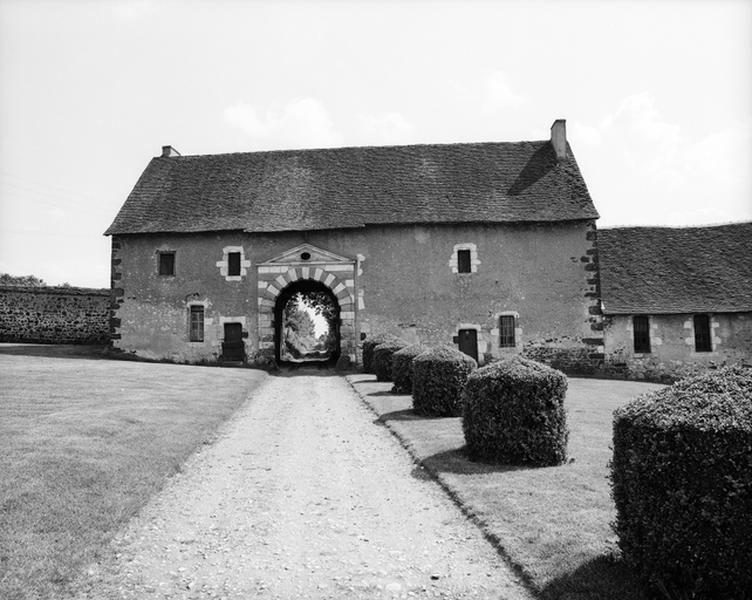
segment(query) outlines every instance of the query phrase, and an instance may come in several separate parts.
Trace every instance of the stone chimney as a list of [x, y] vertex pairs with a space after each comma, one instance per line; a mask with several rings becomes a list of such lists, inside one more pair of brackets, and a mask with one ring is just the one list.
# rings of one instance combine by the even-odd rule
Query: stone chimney
[[566, 158], [567, 154], [566, 123], [565, 119], [557, 119], [551, 127], [551, 143], [556, 154], [557, 159], [560, 160]]
[[181, 156], [181, 154], [175, 149], [171, 146], [169, 145], [165, 145], [167, 146], [162, 146], [162, 157], [170, 157]]

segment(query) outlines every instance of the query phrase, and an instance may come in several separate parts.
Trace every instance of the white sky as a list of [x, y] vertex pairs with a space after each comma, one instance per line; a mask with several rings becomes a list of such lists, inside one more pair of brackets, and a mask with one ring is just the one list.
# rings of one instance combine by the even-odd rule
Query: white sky
[[748, 0], [502, 1], [306, 2], [154, 1], [74, 1], [0, 0], [0, 272], [43, 277], [48, 283], [109, 287], [109, 239], [102, 236], [151, 157], [168, 143], [186, 155], [300, 147], [547, 139], [554, 118], [567, 118], [569, 139], [599, 213], [601, 227], [625, 224], [682, 225], [752, 220], [752, 3]]

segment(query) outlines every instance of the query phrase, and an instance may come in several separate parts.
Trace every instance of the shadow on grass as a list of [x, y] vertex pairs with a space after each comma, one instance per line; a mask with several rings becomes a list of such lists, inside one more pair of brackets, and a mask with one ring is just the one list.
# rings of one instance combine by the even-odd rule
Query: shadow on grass
[[553, 580], [542, 589], [541, 597], [546, 600], [557, 600], [563, 598], [574, 600], [600, 600], [606, 598], [610, 600], [646, 600], [647, 596], [643, 592], [637, 579], [624, 563], [610, 555], [602, 555], [582, 564], [572, 572], [563, 575]]
[[416, 414], [412, 409], [403, 409], [382, 414], [382, 415], [373, 421], [376, 424], [384, 424], [390, 421], [413, 421], [424, 420], [428, 418]]
[[466, 445], [458, 448], [437, 453], [427, 457], [421, 461], [422, 465], [431, 470], [438, 473], [443, 472], [459, 474], [481, 474], [507, 472], [536, 469], [541, 467], [521, 465], [514, 465], [498, 464], [479, 462], [470, 460], [467, 452]]
[[108, 346], [104, 345], [47, 344], [4, 343], [0, 343], [0, 354], [7, 355], [15, 355], [41, 357], [91, 359], [99, 360], [111, 358], [107, 354]]

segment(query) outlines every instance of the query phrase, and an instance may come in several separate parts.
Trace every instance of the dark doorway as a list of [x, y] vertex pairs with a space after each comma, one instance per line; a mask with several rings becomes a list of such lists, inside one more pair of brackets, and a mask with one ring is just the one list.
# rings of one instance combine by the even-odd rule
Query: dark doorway
[[458, 333], [459, 350], [477, 360], [478, 360], [477, 345], [477, 331], [474, 329], [461, 329]]
[[328, 287], [319, 281], [309, 280], [299, 280], [290, 285], [278, 296], [275, 307], [275, 350], [276, 360], [281, 363], [336, 362], [340, 354], [340, 308], [336, 297]]
[[224, 339], [222, 345], [222, 360], [232, 362], [245, 361], [245, 356], [244, 345], [242, 339], [242, 323], [224, 323]]

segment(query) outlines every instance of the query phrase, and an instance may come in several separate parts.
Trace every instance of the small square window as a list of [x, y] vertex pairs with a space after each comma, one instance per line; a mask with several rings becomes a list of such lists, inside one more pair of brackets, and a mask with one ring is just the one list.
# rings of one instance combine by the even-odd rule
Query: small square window
[[241, 276], [241, 256], [240, 252], [231, 252], [227, 254], [228, 268], [227, 276]]
[[457, 251], [458, 273], [471, 273], [471, 251], [468, 249], [461, 249]]
[[696, 314], [693, 319], [694, 323], [695, 351], [698, 352], [712, 352], [712, 347], [710, 321], [708, 314]]
[[175, 272], [175, 252], [159, 252], [159, 259], [158, 272], [160, 276], [174, 276]]
[[649, 320], [648, 316], [642, 315], [637, 315], [633, 317], [633, 321], [634, 353], [651, 353]]
[[504, 348], [516, 347], [515, 330], [515, 317], [512, 315], [500, 315], [499, 330], [500, 334], [499, 347]]
[[204, 342], [204, 306], [190, 306], [189, 329], [189, 340], [192, 342]]

